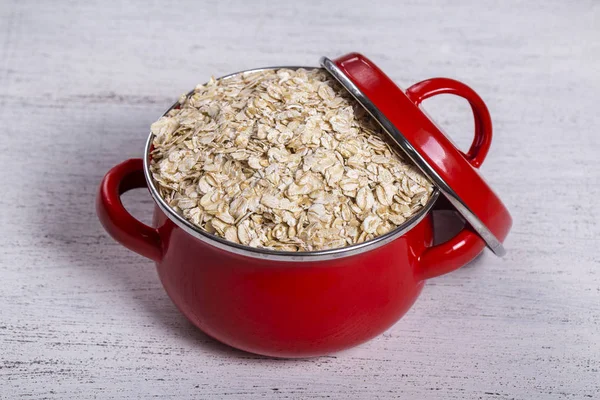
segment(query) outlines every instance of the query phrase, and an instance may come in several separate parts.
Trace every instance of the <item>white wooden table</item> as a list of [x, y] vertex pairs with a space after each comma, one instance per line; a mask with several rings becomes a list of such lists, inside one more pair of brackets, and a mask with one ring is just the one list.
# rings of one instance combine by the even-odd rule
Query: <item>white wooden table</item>
[[[145, 1], [40, 2], [0, 0], [0, 399], [266, 398], [541, 399], [600, 399], [600, 28], [600, 3], [593, 0], [512, 1], [346, 2], [335, 5], [319, 1], [263, 3], [218, 1], [163, 4]], [[181, 316], [164, 292], [151, 263], [114, 242], [101, 228], [94, 211], [95, 190], [104, 172], [126, 158], [141, 156], [149, 125], [182, 93], [210, 77], [248, 68], [273, 65], [316, 65], [320, 55], [337, 56], [349, 51], [363, 51], [404, 87], [431, 76], [448, 76], [471, 84], [488, 103], [495, 125], [495, 140], [482, 172], [513, 212], [515, 223], [507, 242], [508, 256], [499, 260], [488, 251], [467, 267], [429, 282], [412, 310], [387, 333], [357, 348], [327, 357], [296, 361], [273, 360], [233, 350], [206, 337]], [[472, 121], [465, 101], [445, 96], [425, 103], [428, 110], [463, 148], [471, 139]], [[134, 214], [148, 222], [152, 205], [147, 193], [138, 190], [124, 199]]]

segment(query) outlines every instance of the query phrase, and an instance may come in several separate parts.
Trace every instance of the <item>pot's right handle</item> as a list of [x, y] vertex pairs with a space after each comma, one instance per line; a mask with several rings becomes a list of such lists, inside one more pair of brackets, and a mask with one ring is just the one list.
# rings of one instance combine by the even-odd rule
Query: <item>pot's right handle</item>
[[146, 225], [136, 219], [126, 210], [121, 201], [120, 196], [129, 190], [147, 187], [143, 171], [143, 159], [130, 159], [114, 167], [106, 174], [101, 183], [96, 203], [97, 213], [101, 223], [108, 233], [116, 240], [126, 247], [146, 257], [158, 262], [162, 256], [160, 237], [156, 229]]
[[419, 259], [420, 269], [420, 278], [424, 280], [445, 274], [462, 267], [474, 259], [485, 247], [485, 243], [469, 225], [466, 225], [458, 234], [449, 240], [441, 244], [436, 245], [425, 250]]

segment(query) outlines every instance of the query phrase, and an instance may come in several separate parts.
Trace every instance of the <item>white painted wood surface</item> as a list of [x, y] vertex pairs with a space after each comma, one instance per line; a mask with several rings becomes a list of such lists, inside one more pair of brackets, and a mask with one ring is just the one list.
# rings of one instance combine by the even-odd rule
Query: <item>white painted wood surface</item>
[[[0, 397], [4, 399], [266, 398], [541, 399], [600, 399], [600, 62], [600, 3], [590, 0], [375, 2], [346, 1], [335, 5], [319, 1], [283, 2], [175, 2], [171, 5], [145, 1], [40, 2], [0, 0]], [[508, 205], [516, 221], [507, 242], [508, 256], [501, 260], [488, 252], [463, 269], [430, 281], [412, 310], [387, 333], [355, 349], [327, 357], [296, 361], [273, 360], [233, 350], [206, 337], [181, 316], [164, 292], [151, 263], [111, 240], [100, 227], [94, 212], [95, 191], [103, 174], [117, 162], [141, 155], [149, 124], [180, 94], [211, 76], [267, 65], [315, 65], [321, 55], [337, 56], [349, 51], [363, 51], [403, 86], [431, 76], [449, 76], [470, 84], [487, 101], [495, 123], [495, 140], [482, 172]], [[425, 105], [461, 146], [469, 144], [472, 124], [466, 102], [444, 96]], [[125, 199], [135, 214], [148, 221], [152, 206], [148, 195], [139, 190]]]

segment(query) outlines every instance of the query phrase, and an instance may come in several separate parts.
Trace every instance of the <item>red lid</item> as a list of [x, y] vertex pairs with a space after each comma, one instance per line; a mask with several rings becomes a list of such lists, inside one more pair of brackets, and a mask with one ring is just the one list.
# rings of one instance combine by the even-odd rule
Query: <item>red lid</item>
[[[478, 233], [494, 253], [501, 256], [505, 253], [502, 243], [506, 237], [512, 224], [512, 219], [506, 207], [479, 174], [477, 170], [487, 155], [492, 137], [492, 126], [489, 112], [482, 99], [469, 87], [457, 81], [445, 78], [432, 78], [416, 84], [404, 92], [370, 60], [358, 53], [352, 53], [331, 61], [325, 57], [321, 59], [322, 66], [332, 74], [382, 126], [393, 139], [441, 191]], [[454, 145], [418, 106], [423, 100], [432, 96], [445, 93], [454, 94], [464, 98], [470, 103], [475, 119], [475, 140], [466, 154], [459, 150]]]

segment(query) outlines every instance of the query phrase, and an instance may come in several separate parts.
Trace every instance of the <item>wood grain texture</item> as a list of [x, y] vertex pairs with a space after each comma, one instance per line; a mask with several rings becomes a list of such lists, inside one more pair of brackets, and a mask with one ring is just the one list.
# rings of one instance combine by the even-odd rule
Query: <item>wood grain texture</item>
[[[0, 0], [0, 277], [0, 399], [268, 398], [528, 399], [600, 399], [600, 154], [600, 2], [589, 0], [373, 2], [347, 1], [335, 5], [319, 1], [279, 2], [178, 1], [177, 6], [145, 1], [43, 2]], [[254, 67], [274, 65], [315, 65], [321, 55], [335, 56], [354, 50], [363, 51], [404, 87], [432, 75], [460, 79], [475, 88], [488, 103], [495, 126], [495, 143], [481, 171], [514, 213], [515, 225], [506, 243], [509, 253], [502, 260], [487, 252], [462, 270], [430, 281], [412, 310], [385, 334], [357, 348], [327, 357], [296, 361], [272, 360], [233, 350], [206, 337], [181, 316], [165, 294], [151, 263], [110, 240], [97, 222], [93, 203], [98, 182], [110, 167], [127, 158], [141, 156], [149, 124], [179, 95], [211, 76]], [[464, 149], [469, 143], [473, 126], [466, 102], [444, 96], [426, 102], [427, 109]], [[152, 204], [147, 194], [138, 190], [124, 199], [134, 214], [148, 221]]]

